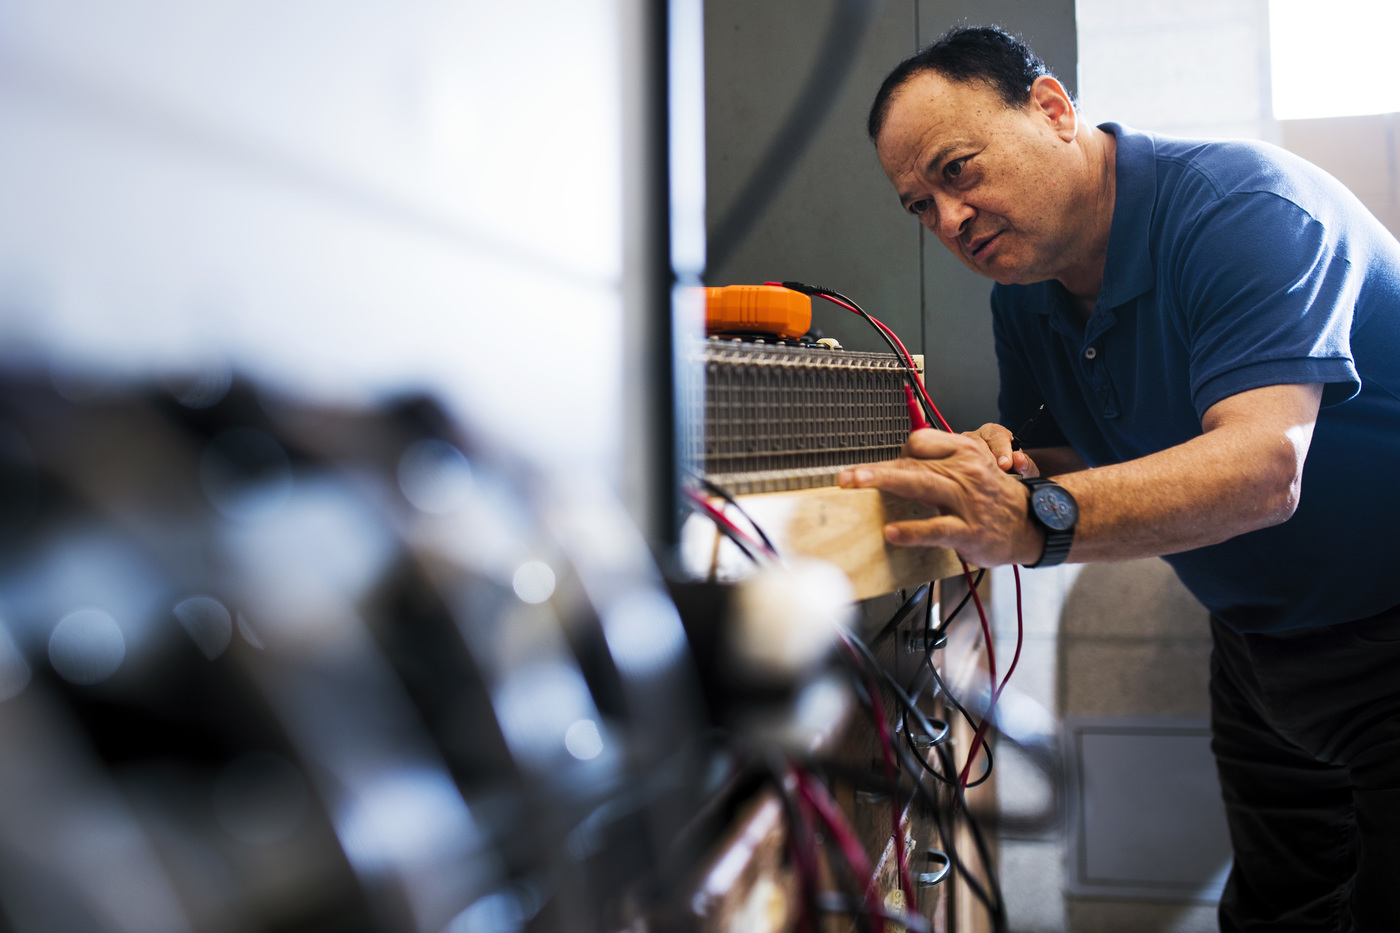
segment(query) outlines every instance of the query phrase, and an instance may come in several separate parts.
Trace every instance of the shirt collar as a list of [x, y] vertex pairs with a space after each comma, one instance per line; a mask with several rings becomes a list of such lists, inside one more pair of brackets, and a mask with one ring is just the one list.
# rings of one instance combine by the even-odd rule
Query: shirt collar
[[1156, 197], [1155, 141], [1153, 137], [1115, 123], [1104, 123], [1099, 128], [1114, 135], [1117, 141], [1115, 160], [1115, 200], [1104, 276], [1098, 306], [1107, 309], [1117, 307], [1152, 289], [1155, 284], [1155, 270], [1149, 242], [1150, 228]]

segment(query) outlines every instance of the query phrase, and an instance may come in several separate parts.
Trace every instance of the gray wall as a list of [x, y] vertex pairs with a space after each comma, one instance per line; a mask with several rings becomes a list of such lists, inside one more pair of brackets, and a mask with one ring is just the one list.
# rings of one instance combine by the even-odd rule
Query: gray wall
[[[953, 24], [995, 22], [1022, 34], [1073, 89], [1077, 68], [1074, 2], [1069, 0], [1032, 4], [1010, 0], [978, 3], [943, 0], [889, 0], [866, 40], [844, 93], [803, 160], [730, 262], [708, 274], [709, 284], [757, 283], [769, 279], [793, 279], [829, 286], [850, 295], [900, 334], [912, 351], [926, 353], [929, 391], [955, 429], [963, 431], [995, 418], [996, 372], [987, 299], [992, 283], [968, 271], [901, 209], [864, 133], [865, 113], [882, 79], [894, 65]], [[712, 225], [722, 216], [760, 158], [808, 76], [835, 0], [708, 0], [705, 10], [708, 216]], [[883, 350], [877, 336], [855, 316], [823, 301], [814, 309], [817, 325], [852, 349]]]

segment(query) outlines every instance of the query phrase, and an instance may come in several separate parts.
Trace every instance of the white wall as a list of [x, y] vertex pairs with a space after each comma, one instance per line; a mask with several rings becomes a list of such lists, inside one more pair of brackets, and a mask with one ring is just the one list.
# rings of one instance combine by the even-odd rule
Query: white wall
[[623, 118], [620, 70], [621, 0], [550, 0], [526, 5], [438, 0], [297, 3], [43, 0], [0, 3], [0, 343], [9, 360], [52, 361], [138, 377], [200, 366], [229, 366], [296, 394], [361, 400], [404, 389], [428, 389], [489, 432], [542, 457], [603, 466], [618, 459], [623, 251]]
[[1271, 109], [1267, 0], [1076, 0], [1080, 52], [1079, 69], [1081, 103], [1093, 122], [1116, 121], [1139, 129], [1181, 136], [1280, 140]]

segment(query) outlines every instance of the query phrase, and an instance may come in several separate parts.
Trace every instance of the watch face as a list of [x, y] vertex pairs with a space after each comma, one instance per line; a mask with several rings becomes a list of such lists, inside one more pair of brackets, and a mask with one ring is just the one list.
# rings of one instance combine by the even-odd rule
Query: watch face
[[1078, 514], [1077, 504], [1070, 494], [1059, 486], [1043, 486], [1034, 490], [1031, 499], [1031, 505], [1037, 516], [1047, 527], [1056, 531], [1065, 531], [1075, 526]]

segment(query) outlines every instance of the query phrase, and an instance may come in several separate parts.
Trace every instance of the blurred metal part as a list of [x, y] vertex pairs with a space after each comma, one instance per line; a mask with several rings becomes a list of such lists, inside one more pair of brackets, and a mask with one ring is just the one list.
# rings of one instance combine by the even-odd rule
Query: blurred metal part
[[192, 929], [175, 887], [126, 801], [111, 783], [102, 766], [46, 690], [33, 689], [0, 705], [0, 801], [0, 898], [12, 926], [18, 930], [122, 931], [126, 933], [171, 933]]
[[0, 727], [7, 753], [0, 765], [0, 908], [14, 930], [460, 929], [510, 922], [539, 929], [602, 929], [633, 889], [661, 864], [694, 805], [694, 743], [703, 719], [686, 636], [640, 534], [604, 487], [578, 477], [555, 477], [471, 444], [429, 400], [411, 398], [374, 410], [315, 407], [256, 390], [236, 379], [222, 398], [192, 408], [161, 386], [115, 384], [99, 395], [64, 397], [47, 378], [0, 373], [0, 435], [13, 451], [25, 500], [0, 548]]

